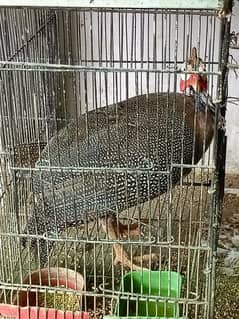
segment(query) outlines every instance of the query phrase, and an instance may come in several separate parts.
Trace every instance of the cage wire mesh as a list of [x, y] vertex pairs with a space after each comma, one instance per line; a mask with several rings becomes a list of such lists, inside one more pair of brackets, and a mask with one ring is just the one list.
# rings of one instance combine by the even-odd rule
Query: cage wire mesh
[[[0, 271], [1, 303], [19, 303], [19, 291], [39, 291], [36, 302], [38, 306], [57, 307], [57, 292], [72, 293], [70, 287], [50, 287], [50, 282], [43, 284], [23, 281], [34, 271], [47, 266], [50, 275], [50, 267], [64, 267], [81, 273], [85, 283], [83, 290], [73, 292], [83, 300], [77, 307], [81, 311], [91, 312], [93, 317], [113, 315], [116, 303], [124, 302], [125, 313], [115, 313], [122, 316], [139, 316], [140, 302], [161, 303], [163, 308], [154, 310], [154, 316], [168, 316], [168, 307], [174, 303], [172, 318], [210, 318], [212, 309], [217, 222], [222, 196], [220, 189], [223, 180], [222, 163], [225, 155], [222, 150], [224, 133], [219, 126], [219, 109], [224, 106], [226, 95], [226, 71], [229, 28], [228, 19], [219, 19], [215, 10], [107, 9], [35, 9], [0, 8], [0, 45], [1, 160]], [[182, 289], [176, 297], [169, 292], [166, 298], [160, 295], [160, 281], [156, 296], [152, 294], [151, 287], [146, 293], [141, 280], [139, 291], [125, 291], [121, 280], [129, 269], [175, 272], [183, 277]], [[179, 87], [182, 70], [191, 53], [192, 46], [196, 48], [206, 70], [209, 96], [216, 101], [214, 115], [210, 109], [212, 102], [207, 96], [205, 101], [195, 92], [188, 97]], [[115, 266], [115, 250], [125, 258]], [[136, 236], [130, 236], [130, 226], [134, 222], [133, 232]], [[145, 316], [151, 316], [150, 307], [146, 307]], [[61, 301], [61, 306], [66, 310], [68, 305]], [[171, 288], [170, 278], [165, 289]], [[48, 301], [52, 291], [54, 298]]]

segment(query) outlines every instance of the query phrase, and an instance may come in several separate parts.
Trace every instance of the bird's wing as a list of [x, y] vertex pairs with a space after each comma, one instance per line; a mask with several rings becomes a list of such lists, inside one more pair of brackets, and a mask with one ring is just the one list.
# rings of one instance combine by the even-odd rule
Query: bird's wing
[[42, 191], [40, 190], [60, 189], [64, 187], [64, 183], [73, 179], [80, 181], [80, 173], [76, 171], [84, 168], [86, 172], [92, 168], [96, 169], [104, 168], [108, 169], [117, 168], [161, 170], [167, 170], [172, 160], [175, 162], [181, 161], [182, 150], [181, 148], [183, 135], [183, 141], [187, 149], [186, 156], [183, 155], [183, 161], [189, 162], [190, 152], [192, 140], [192, 132], [186, 127], [182, 127], [182, 113], [176, 112], [176, 116], [172, 119], [171, 111], [167, 104], [173, 103], [175, 96], [169, 96], [162, 93], [159, 100], [156, 95], [143, 96], [140, 98], [132, 98], [127, 101], [102, 109], [99, 113], [91, 112], [87, 115], [82, 116], [78, 119], [70, 124], [56, 135], [52, 139], [43, 151], [36, 166], [40, 170], [35, 173], [34, 180], [34, 187], [37, 193]]

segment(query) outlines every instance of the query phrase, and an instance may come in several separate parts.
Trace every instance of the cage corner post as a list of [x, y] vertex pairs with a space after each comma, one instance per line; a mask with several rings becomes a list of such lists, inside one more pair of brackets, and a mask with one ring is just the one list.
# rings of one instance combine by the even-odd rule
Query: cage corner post
[[[56, 23], [58, 43], [57, 46], [58, 62], [62, 65], [68, 66], [74, 65], [75, 62], [79, 62], [78, 60], [77, 43], [76, 39], [77, 37], [77, 10], [71, 11], [65, 11], [60, 8], [56, 9]], [[78, 100], [75, 95], [77, 94], [79, 81], [74, 70], [70, 71], [71, 70], [64, 71], [64, 69], [56, 74], [57, 80], [57, 88], [56, 86], [57, 98], [56, 115], [58, 123], [62, 123], [58, 126], [58, 130], [65, 125], [67, 119], [73, 119], [77, 116], [78, 112], [77, 106], [76, 104]]]
[[215, 128], [216, 132], [215, 137], [217, 141], [214, 145], [214, 153], [213, 155], [215, 168], [213, 185], [214, 191], [212, 198], [210, 213], [210, 217], [212, 222], [211, 232], [212, 230], [211, 239], [212, 256], [211, 263], [211, 271], [212, 273], [210, 283], [211, 288], [209, 292], [209, 299], [210, 303], [209, 307], [208, 318], [213, 319], [215, 316], [215, 300], [216, 278], [217, 249], [220, 227], [222, 220], [224, 194], [225, 180], [225, 176], [227, 141], [227, 137], [225, 127], [226, 108], [228, 89], [228, 63], [230, 39], [231, 18], [226, 17], [221, 20], [220, 31], [220, 36], [219, 65], [219, 69], [221, 73], [220, 77], [218, 78], [217, 89], [217, 97], [218, 105], [217, 103], [216, 123], [217, 127]]

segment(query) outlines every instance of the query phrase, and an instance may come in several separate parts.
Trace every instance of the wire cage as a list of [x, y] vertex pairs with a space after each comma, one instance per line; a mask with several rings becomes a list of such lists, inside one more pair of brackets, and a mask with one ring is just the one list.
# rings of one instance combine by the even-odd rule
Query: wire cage
[[[155, 6], [145, 1], [124, 1], [120, 6], [119, 1], [84, 1], [80, 4], [50, 5], [44, 2], [23, 8], [24, 3], [12, 3], [12, 7], [2, 6], [0, 12], [0, 63], [1, 187], [0, 240], [0, 314], [4, 315], [3, 309], [14, 305], [18, 308], [17, 316], [22, 316], [19, 306], [28, 308], [28, 317], [35, 318], [31, 311], [35, 305], [41, 317], [39, 309], [60, 308], [64, 315], [77, 314], [98, 318], [104, 317], [213, 318], [213, 310], [217, 235], [223, 196], [225, 151], [226, 139], [223, 123], [227, 93], [227, 64], [230, 29], [230, 17], [218, 17], [218, 10], [223, 7], [221, 1], [182, 1], [179, 8], [177, 1], [168, 9], [166, 1], [155, 1]], [[204, 77], [208, 93], [180, 89], [180, 81], [186, 82], [191, 75]], [[189, 60], [193, 46], [196, 60], [194, 67]], [[199, 60], [204, 70], [197, 68]]]

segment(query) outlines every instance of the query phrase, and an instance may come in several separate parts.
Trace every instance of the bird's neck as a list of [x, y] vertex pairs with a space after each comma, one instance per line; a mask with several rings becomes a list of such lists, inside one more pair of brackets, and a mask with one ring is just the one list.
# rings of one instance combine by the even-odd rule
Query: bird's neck
[[[203, 145], [205, 145], [205, 149], [206, 151], [210, 144], [214, 134], [214, 130], [215, 124], [214, 126], [215, 114], [215, 106], [213, 102], [212, 103], [212, 98], [205, 92], [195, 93], [195, 91], [193, 97], [194, 99], [196, 115], [196, 119], [197, 123], [196, 124], [197, 130], [196, 130], [198, 145], [198, 154], [202, 154], [200, 153], [203, 152]], [[196, 161], [200, 159], [200, 157], [196, 160]]]
[[215, 105], [212, 100], [211, 96], [206, 92], [194, 92], [192, 93], [193, 95], [195, 107], [197, 111], [201, 111], [205, 112], [207, 109], [207, 111], [211, 111], [214, 115], [215, 111]]

